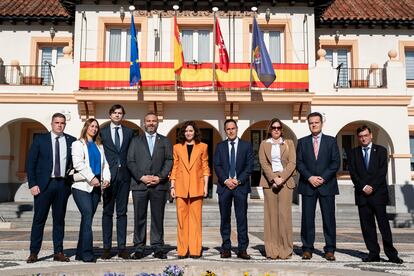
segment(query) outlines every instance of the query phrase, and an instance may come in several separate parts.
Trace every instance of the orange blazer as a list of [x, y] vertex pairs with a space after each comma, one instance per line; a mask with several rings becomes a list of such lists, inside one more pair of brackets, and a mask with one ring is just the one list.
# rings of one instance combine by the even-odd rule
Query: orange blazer
[[187, 144], [175, 144], [173, 148], [173, 153], [174, 163], [170, 178], [171, 180], [175, 180], [175, 192], [177, 197], [185, 198], [192, 197], [199, 197], [204, 195], [204, 176], [210, 176], [210, 170], [208, 164], [208, 159], [207, 144], [204, 143], [194, 144], [190, 161], [188, 159]]

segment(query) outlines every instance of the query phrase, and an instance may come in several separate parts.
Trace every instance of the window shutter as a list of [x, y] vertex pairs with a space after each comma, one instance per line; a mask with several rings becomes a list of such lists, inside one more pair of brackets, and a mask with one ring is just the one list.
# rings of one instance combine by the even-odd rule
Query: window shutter
[[272, 63], [280, 63], [281, 61], [281, 56], [280, 37], [280, 32], [278, 31], [270, 31], [269, 34], [269, 53]]
[[414, 50], [409, 50], [411, 51], [405, 51], [405, 57], [406, 75], [406, 79], [409, 80], [414, 80]]

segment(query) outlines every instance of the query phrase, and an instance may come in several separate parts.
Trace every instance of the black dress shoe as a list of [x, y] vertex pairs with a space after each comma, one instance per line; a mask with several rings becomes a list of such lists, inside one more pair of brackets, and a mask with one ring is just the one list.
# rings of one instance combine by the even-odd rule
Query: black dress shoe
[[390, 258], [389, 261], [390, 262], [397, 264], [402, 264], [404, 262], [401, 258], [397, 257], [393, 258]]
[[181, 256], [183, 255], [178, 255], [178, 259], [185, 259], [189, 257], [187, 255]]
[[223, 258], [231, 258], [231, 251], [229, 250], [224, 250], [220, 253], [220, 257]]
[[96, 263], [96, 258], [91, 258], [93, 259], [87, 259], [83, 260], [83, 262], [90, 263]]
[[245, 251], [240, 251], [237, 253], [237, 257], [242, 259], [247, 260], [251, 259], [251, 256], [247, 254], [248, 253], [244, 250]]
[[165, 253], [161, 251], [155, 253], [154, 252], [153, 257], [160, 259], [167, 259], [167, 257], [166, 253]]
[[369, 256], [364, 258], [361, 260], [364, 262], [380, 262], [380, 257], [378, 256]]
[[119, 251], [118, 256], [119, 258], [126, 259], [130, 259], [130, 255], [126, 249], [123, 249]]
[[201, 255], [190, 255], [190, 258], [194, 259], [198, 259], [201, 258]]
[[112, 258], [111, 251], [110, 249], [104, 249], [104, 251], [102, 255], [101, 254], [101, 259], [107, 260]]
[[142, 259], [144, 257], [144, 253], [142, 252], [136, 252], [132, 255], [132, 259]]
[[32, 252], [26, 261], [28, 263], [34, 263], [38, 261], [38, 257], [37, 254], [33, 253]]

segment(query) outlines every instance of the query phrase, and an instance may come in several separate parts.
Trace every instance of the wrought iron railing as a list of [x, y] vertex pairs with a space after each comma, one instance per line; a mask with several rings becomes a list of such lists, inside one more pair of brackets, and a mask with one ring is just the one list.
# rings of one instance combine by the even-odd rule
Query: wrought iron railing
[[335, 69], [337, 70], [336, 79], [336, 87], [339, 88], [382, 88], [386, 86], [385, 74], [383, 68], [348, 68], [342, 67], [342, 63]]
[[53, 85], [54, 81], [52, 67], [54, 66], [50, 64], [46, 64], [42, 65], [0, 65], [0, 85]]
[[253, 69], [253, 80], [250, 86], [250, 63], [231, 63], [227, 73], [220, 70], [217, 63], [216, 65], [214, 82], [213, 86], [213, 71], [211, 63], [195, 64], [185, 64], [180, 75], [176, 77], [174, 73], [173, 62], [141, 62], [141, 80], [138, 86], [130, 86], [129, 81], [129, 62], [81, 62], [80, 67], [80, 89], [130, 90], [157, 91], [222, 91], [220, 90], [233, 91], [266, 90], [273, 91], [277, 90], [284, 91], [308, 91], [309, 82], [308, 79], [308, 64], [272, 64], [276, 74], [276, 80], [269, 88], [265, 88], [258, 78], [255, 71]]

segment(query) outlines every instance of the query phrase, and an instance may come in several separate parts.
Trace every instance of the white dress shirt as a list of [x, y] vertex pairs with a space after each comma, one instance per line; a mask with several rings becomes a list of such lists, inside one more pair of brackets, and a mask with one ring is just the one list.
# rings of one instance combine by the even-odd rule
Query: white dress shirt
[[[61, 173], [60, 176], [64, 178], [66, 170], [67, 152], [67, 148], [66, 139], [64, 135], [63, 134], [58, 138], [59, 144], [60, 164]], [[52, 152], [53, 164], [51, 176], [52, 178], [56, 176], [54, 174], [55, 164], [55, 149], [56, 137], [58, 137], [55, 133], [51, 132]]]
[[115, 146], [115, 127], [119, 127], [118, 131], [120, 139], [120, 147], [122, 147], [123, 138], [123, 134], [122, 127], [121, 125], [115, 125], [115, 124], [111, 122], [110, 125], [111, 133], [111, 137], [114, 144]]
[[271, 143], [272, 145], [271, 153], [272, 165], [272, 171], [275, 172], [282, 172], [283, 170], [283, 166], [281, 160], [281, 155], [280, 146], [279, 142], [275, 141], [271, 138], [270, 138], [266, 140], [267, 143]]

